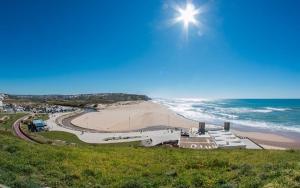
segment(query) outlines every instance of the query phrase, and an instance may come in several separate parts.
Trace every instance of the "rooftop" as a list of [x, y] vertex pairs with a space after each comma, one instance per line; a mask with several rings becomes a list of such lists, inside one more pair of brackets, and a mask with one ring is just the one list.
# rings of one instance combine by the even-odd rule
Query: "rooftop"
[[45, 125], [44, 121], [42, 120], [33, 120], [33, 124], [38, 127], [44, 127]]

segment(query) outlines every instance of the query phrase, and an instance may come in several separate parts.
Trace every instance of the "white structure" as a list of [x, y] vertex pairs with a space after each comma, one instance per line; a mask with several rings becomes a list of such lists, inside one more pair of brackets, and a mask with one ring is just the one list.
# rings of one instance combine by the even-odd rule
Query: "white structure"
[[0, 100], [0, 110], [3, 110], [3, 103], [1, 99]]
[[165, 143], [172, 142], [177, 142], [180, 138], [180, 131], [170, 130], [163, 130], [159, 131], [151, 131], [155, 134], [151, 134], [150, 130], [148, 133], [146, 132], [148, 134], [147, 137], [149, 137], [145, 140], [142, 140], [142, 145], [148, 147], [154, 146]]
[[232, 133], [229, 131], [220, 130], [216, 131], [208, 131], [208, 133], [215, 141], [215, 142], [219, 148], [246, 148], [246, 144], [239, 138], [237, 137]]
[[6, 94], [1, 94], [0, 92], [0, 110], [3, 110], [4, 108], [3, 99], [4, 101], [5, 95]]

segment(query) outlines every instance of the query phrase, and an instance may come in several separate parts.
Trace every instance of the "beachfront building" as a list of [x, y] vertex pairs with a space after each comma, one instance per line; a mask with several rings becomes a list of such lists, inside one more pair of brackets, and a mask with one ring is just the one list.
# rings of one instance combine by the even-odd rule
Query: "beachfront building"
[[45, 130], [46, 126], [45, 122], [42, 120], [33, 120], [31, 124], [28, 125], [28, 129], [33, 132], [37, 132]]
[[204, 121], [199, 123], [199, 128], [190, 128], [188, 132], [188, 136], [181, 136], [178, 142], [179, 147], [185, 148], [198, 149], [204, 149], [225, 148], [246, 148], [246, 144], [239, 138], [232, 133], [230, 131], [230, 123], [225, 121], [224, 125], [224, 129], [220, 128], [211, 130], [207, 130], [205, 129], [205, 125]]
[[0, 111], [3, 111], [3, 103], [1, 99], [0, 102]]
[[239, 138], [229, 131], [223, 130], [219, 130], [215, 131], [208, 131], [208, 133], [212, 139], [213, 139], [216, 144], [218, 148], [246, 148], [246, 144]]

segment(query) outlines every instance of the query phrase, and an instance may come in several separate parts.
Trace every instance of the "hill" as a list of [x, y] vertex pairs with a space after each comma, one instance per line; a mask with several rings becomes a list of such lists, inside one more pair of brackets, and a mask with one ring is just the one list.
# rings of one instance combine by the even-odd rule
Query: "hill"
[[105, 186], [120, 187], [216, 187], [299, 187], [300, 183], [300, 160], [298, 151], [260, 151], [238, 150], [228, 150], [200, 151], [158, 147], [159, 148], [144, 148], [133, 145], [115, 145], [93, 146], [63, 146], [41, 145], [26, 143], [8, 134], [0, 132], [0, 183], [13, 187], [37, 187], [41, 186], [60, 187], [101, 187]]
[[[8, 128], [8, 122], [5, 122], [5, 129], [0, 129], [0, 183], [12, 187], [122, 187], [126, 188], [133, 187], [300, 187], [300, 151], [294, 150], [282, 151], [260, 150], [194, 150], [165, 147], [143, 148], [137, 143], [114, 144], [108, 145], [91, 145], [83, 143], [76, 137], [68, 133], [56, 132], [38, 133], [39, 135], [51, 140], [64, 140], [63, 144], [55, 145], [28, 143], [15, 137]], [[21, 114], [14, 116], [7, 114], [10, 122], [18, 118]]]
[[123, 101], [129, 101], [146, 100], [150, 100], [150, 98], [145, 95], [130, 94], [120, 93], [100, 93], [98, 94], [89, 94], [67, 95], [7, 95], [5, 99], [6, 104], [7, 103], [38, 103], [45, 104], [60, 105], [76, 107], [84, 107], [88, 105], [102, 104], [106, 104]]

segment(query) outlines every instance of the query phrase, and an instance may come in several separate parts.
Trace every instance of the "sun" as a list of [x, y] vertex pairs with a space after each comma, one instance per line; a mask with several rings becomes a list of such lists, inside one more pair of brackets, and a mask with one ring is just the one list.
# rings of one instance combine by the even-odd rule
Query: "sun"
[[200, 13], [200, 9], [197, 9], [193, 3], [187, 2], [187, 3], [184, 8], [180, 7], [176, 7], [176, 10], [178, 14], [178, 17], [175, 18], [175, 22], [178, 23], [178, 22], [182, 22], [185, 29], [188, 30], [190, 24], [194, 24], [192, 25], [197, 26], [199, 22], [198, 23], [197, 17]]

